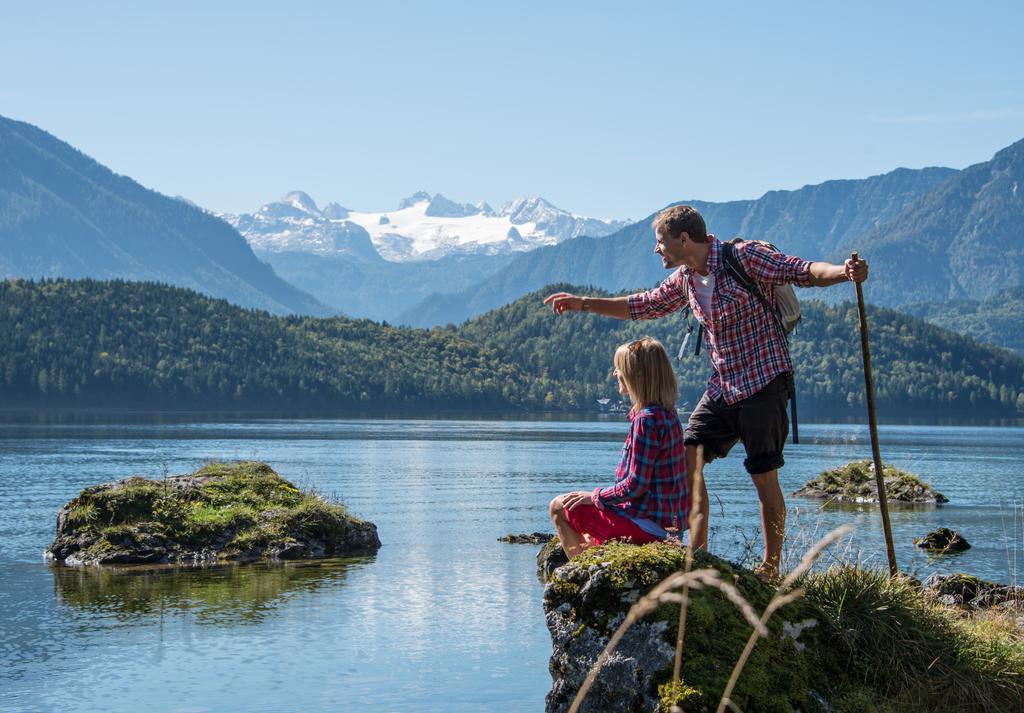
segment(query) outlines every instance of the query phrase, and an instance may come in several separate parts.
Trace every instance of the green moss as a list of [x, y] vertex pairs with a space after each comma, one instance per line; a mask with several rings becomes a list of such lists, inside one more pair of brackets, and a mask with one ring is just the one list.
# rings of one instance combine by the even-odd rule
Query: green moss
[[94, 502], [89, 501], [84, 502], [79, 502], [70, 509], [67, 515], [67, 522], [72, 525], [77, 526], [86, 526], [94, 524], [98, 519], [98, 510]]
[[704, 711], [713, 709], [718, 702], [710, 700], [706, 694], [699, 689], [681, 682], [676, 690], [671, 680], [658, 686], [658, 696], [660, 704], [660, 712], [667, 712], [672, 710], [673, 706], [677, 706], [684, 711]]
[[[816, 480], [809, 481], [806, 485], [822, 488], [827, 492], [852, 498], [870, 498], [876, 494], [876, 486], [871, 460], [861, 460], [852, 462], [834, 469], [823, 471]], [[883, 463], [883, 477], [887, 480], [895, 477], [897, 486], [930, 488], [929, 484], [923, 481], [918, 476]]]
[[102, 490], [84, 491], [70, 506], [67, 521], [72, 530], [81, 531], [96, 527], [102, 529], [101, 548], [116, 548], [119, 542], [127, 546], [131, 532], [137, 539], [139, 528], [155, 534], [177, 547], [194, 550], [209, 548], [225, 551], [229, 555], [313, 537], [326, 543], [346, 533], [348, 528], [361, 522], [350, 516], [342, 505], [325, 501], [313, 493], [302, 491], [276, 473], [265, 463], [244, 461], [236, 463], [210, 463], [194, 473], [189, 481], [153, 481], [142, 478], [132, 478], [120, 487]]
[[136, 544], [139, 540], [139, 533], [137, 528], [129, 525], [115, 525], [104, 528], [101, 532], [102, 540], [113, 548], [126, 547]]
[[123, 487], [92, 493], [83, 493], [73, 508], [91, 507], [95, 509], [95, 522], [106, 524], [124, 524], [153, 518], [153, 506], [162, 493], [158, 483], [139, 477], [132, 477]]
[[669, 574], [682, 569], [684, 564], [685, 550], [681, 547], [659, 543], [639, 547], [621, 542], [613, 541], [601, 547], [587, 550], [576, 557], [573, 561], [582, 568], [597, 566], [605, 568], [612, 584], [618, 588], [632, 588], [637, 586], [649, 588]]
[[249, 461], [236, 463], [209, 463], [193, 475], [210, 478], [200, 488], [199, 496], [204, 502], [213, 505], [237, 504], [242, 503], [255, 507], [265, 508], [272, 507], [293, 507], [301, 503], [306, 496], [292, 484], [278, 475], [265, 463]]
[[[610, 543], [602, 547], [586, 551], [572, 561], [578, 567], [562, 569], [552, 581], [556, 593], [572, 603], [580, 620], [608, 635], [616, 613], [627, 610], [629, 599], [623, 595], [638, 588], [643, 594], [659, 581], [684, 567], [685, 550], [677, 545], [660, 543], [638, 546], [621, 543]], [[753, 630], [733, 604], [716, 589], [691, 590], [685, 649], [682, 665], [685, 701], [678, 701], [685, 711], [705, 710], [708, 701], [717, 702], [735, 663]], [[810, 617], [806, 604], [798, 602], [782, 609], [769, 624], [771, 635], [757, 643], [732, 697], [740, 709], [751, 711], [790, 711], [804, 703], [813, 681], [812, 666], [790, 639], [782, 638], [783, 621], [797, 621]], [[774, 591], [748, 571], [701, 551], [694, 555], [693, 569], [714, 568], [758, 610], [767, 605]], [[665, 642], [674, 649], [680, 606], [666, 603], [660, 605], [648, 618], [669, 622], [664, 631]], [[574, 597], [580, 590], [579, 572], [591, 573], [599, 567], [608, 584], [599, 588], [591, 587], [584, 603]], [[671, 668], [654, 676], [658, 685], [671, 684]]]
[[[768, 623], [769, 637], [758, 640], [733, 693], [733, 701], [742, 711], [774, 711], [815, 710], [808, 692], [819, 691], [834, 710], [854, 712], [960, 710], [1018, 710], [1024, 697], [1024, 638], [1015, 626], [973, 619], [928, 599], [913, 581], [858, 567], [835, 567], [808, 575], [800, 584], [805, 596], [777, 612]], [[609, 636], [611, 623], [627, 610], [637, 589], [643, 593], [660, 580], [681, 568], [685, 549], [661, 543], [641, 546], [614, 543], [582, 553], [567, 567], [559, 569], [546, 596], [555, 598], [547, 604], [569, 603], [578, 623]], [[715, 589], [691, 591], [683, 659], [681, 689], [673, 699], [670, 668], [652, 674], [663, 711], [676, 704], [684, 711], [703, 711], [715, 706], [751, 631], [748, 622]], [[747, 599], [756, 611], [763, 611], [774, 592], [748, 571], [703, 553], [696, 553], [694, 569], [713, 567]], [[647, 619], [669, 622], [662, 635], [673, 648], [680, 608], [675, 604], [661, 604]], [[813, 620], [815, 625], [800, 632], [798, 641], [784, 634], [784, 624]], [[978, 584], [976, 578], [963, 576], [964, 587]], [[583, 583], [589, 583], [584, 597], [580, 595]]]

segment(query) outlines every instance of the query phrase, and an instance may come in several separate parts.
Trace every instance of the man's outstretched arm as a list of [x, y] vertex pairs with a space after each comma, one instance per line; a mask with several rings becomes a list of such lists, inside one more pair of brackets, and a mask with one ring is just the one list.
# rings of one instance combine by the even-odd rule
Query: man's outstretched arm
[[834, 285], [845, 281], [864, 282], [868, 276], [868, 263], [862, 259], [855, 261], [848, 258], [842, 266], [825, 262], [813, 262], [810, 266], [810, 285], [821, 287]]
[[630, 318], [629, 307], [629, 300], [628, 296], [606, 298], [579, 296], [563, 292], [551, 294], [544, 300], [544, 304], [550, 304], [554, 313], [559, 314], [570, 311], [592, 312], [601, 315], [625, 320]]
[[688, 294], [687, 284], [681, 270], [677, 270], [654, 289], [626, 296], [606, 298], [584, 297], [563, 292], [550, 295], [544, 300], [544, 304], [550, 304], [557, 315], [568, 311], [577, 311], [590, 312], [619, 319], [646, 320], [660, 318], [687, 306]]

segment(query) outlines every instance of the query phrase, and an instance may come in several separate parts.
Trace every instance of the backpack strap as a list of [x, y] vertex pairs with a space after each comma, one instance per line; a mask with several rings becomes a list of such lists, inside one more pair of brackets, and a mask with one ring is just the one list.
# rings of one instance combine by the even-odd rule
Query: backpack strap
[[[721, 242], [721, 252], [724, 266], [739, 284], [757, 299], [775, 319], [784, 336], [788, 339], [782, 320], [777, 310], [773, 308], [756, 282], [752, 280], [736, 254], [736, 244], [743, 241], [739, 238]], [[790, 373], [788, 379], [793, 444], [799, 443], [799, 437], [795, 380], [795, 375]]]
[[736, 253], [736, 244], [743, 241], [739, 238], [734, 238], [733, 240], [721, 242], [721, 252], [724, 265], [737, 282], [760, 302], [775, 318], [781, 326], [783, 326], [777, 312], [771, 305], [758, 285], [747, 273]]

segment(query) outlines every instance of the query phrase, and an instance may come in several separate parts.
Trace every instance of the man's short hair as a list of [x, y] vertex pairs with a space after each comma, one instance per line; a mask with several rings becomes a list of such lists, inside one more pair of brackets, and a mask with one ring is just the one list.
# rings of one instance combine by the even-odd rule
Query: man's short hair
[[707, 242], [707, 233], [705, 221], [698, 211], [694, 207], [683, 205], [678, 205], [666, 209], [659, 213], [651, 224], [656, 233], [672, 239], [678, 239], [684, 231], [691, 241], [699, 243]]

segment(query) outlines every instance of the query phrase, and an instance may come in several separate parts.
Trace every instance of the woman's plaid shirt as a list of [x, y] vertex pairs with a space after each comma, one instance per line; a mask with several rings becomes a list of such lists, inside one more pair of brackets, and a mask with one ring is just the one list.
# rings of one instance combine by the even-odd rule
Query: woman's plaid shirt
[[667, 409], [660, 406], [647, 406], [632, 412], [630, 430], [622, 450], [621, 459], [616, 472], [616, 485], [594, 489], [591, 499], [596, 508], [616, 511], [628, 517], [648, 519], [665, 528], [685, 529], [689, 502], [682, 426], [675, 409]]
[[[704, 313], [694, 293], [694, 271], [687, 267], [680, 268], [653, 290], [632, 295], [628, 299], [630, 317], [635, 320], [659, 318], [688, 306], [704, 327], [706, 340], [713, 371], [707, 386], [708, 396], [713, 399], [724, 398], [725, 403], [733, 404], [758, 392], [780, 374], [794, 372], [785, 335], [774, 316], [769, 314], [760, 301], [738, 283], [723, 264], [721, 242], [709, 235], [708, 271], [716, 278], [709, 314]], [[797, 257], [788, 256], [753, 241], [745, 241], [736, 245], [736, 254], [750, 277], [758, 283], [769, 302], [774, 305], [774, 284], [795, 284], [803, 287], [810, 286], [810, 262]]]

